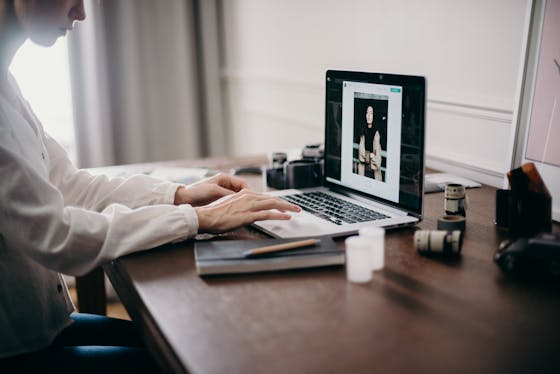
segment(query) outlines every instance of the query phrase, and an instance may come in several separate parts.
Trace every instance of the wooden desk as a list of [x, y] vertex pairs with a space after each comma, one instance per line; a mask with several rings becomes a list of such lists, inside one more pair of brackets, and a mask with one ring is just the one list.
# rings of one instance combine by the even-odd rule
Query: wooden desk
[[[516, 281], [505, 277], [493, 262], [494, 251], [503, 236], [493, 225], [494, 188], [468, 189], [467, 229], [461, 258], [449, 261], [427, 259], [417, 254], [412, 245], [413, 228], [389, 232], [386, 236], [386, 268], [375, 274], [372, 283], [361, 285], [347, 283], [343, 267], [253, 275], [225, 276], [202, 279], [196, 274], [192, 242], [166, 246], [153, 251], [126, 257], [107, 265], [105, 269], [130, 314], [141, 330], [150, 348], [166, 372], [222, 373], [364, 372], [401, 373], [427, 372], [475, 373], [560, 372], [560, 294], [558, 285]], [[443, 194], [426, 195], [426, 218], [418, 227], [433, 230], [443, 209]], [[263, 235], [250, 229], [242, 229], [228, 235], [234, 238], [255, 238]]]

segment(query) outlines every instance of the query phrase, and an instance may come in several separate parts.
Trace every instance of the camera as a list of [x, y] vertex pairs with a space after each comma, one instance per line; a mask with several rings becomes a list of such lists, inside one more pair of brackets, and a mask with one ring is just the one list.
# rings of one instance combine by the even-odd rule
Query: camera
[[286, 153], [280, 152], [274, 152], [271, 156], [271, 168], [266, 169], [266, 176], [267, 186], [277, 189], [298, 188], [302, 188], [313, 187], [322, 185], [324, 172], [324, 149], [322, 144], [318, 143], [304, 146], [301, 153], [301, 159], [287, 161], [287, 157]]
[[518, 276], [547, 277], [560, 278], [560, 233], [541, 233], [533, 237], [514, 240], [506, 240], [501, 243], [495, 254], [494, 259], [496, 263], [501, 269], [507, 273]]

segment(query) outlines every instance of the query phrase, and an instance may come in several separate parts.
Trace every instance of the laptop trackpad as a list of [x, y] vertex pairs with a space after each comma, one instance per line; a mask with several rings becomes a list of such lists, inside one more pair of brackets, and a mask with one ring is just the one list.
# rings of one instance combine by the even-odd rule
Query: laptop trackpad
[[316, 217], [306, 212], [299, 212], [301, 213], [289, 214], [293, 217], [288, 221], [280, 220], [272, 220], [255, 222], [256, 226], [269, 233], [282, 238], [295, 237], [316, 236], [325, 233], [331, 233], [332, 229], [327, 228], [332, 225], [330, 222], [320, 220]]

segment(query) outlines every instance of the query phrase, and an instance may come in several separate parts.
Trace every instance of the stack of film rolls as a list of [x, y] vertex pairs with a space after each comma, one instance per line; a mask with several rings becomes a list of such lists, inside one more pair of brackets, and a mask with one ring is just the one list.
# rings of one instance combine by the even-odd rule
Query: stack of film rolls
[[445, 215], [437, 220], [437, 229], [440, 230], [450, 231], [457, 230], [464, 231], [466, 228], [466, 221], [465, 186], [458, 184], [449, 184], [445, 186], [444, 199], [444, 205]]
[[437, 230], [421, 230], [416, 232], [414, 236], [414, 244], [416, 249], [419, 253], [427, 255], [436, 254], [440, 254], [445, 256], [452, 255], [459, 255], [461, 252], [463, 237], [463, 233], [466, 229], [465, 190], [464, 186], [457, 184], [447, 184], [444, 193], [444, 205], [445, 215], [437, 219]]

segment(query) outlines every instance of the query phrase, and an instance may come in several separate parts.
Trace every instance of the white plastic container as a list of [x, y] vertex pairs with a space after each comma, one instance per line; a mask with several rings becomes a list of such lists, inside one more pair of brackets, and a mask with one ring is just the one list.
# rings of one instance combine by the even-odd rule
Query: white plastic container
[[347, 237], [345, 241], [346, 253], [346, 272], [347, 280], [354, 283], [365, 283], [371, 281], [372, 277], [371, 264], [371, 252], [368, 243], [368, 241], [361, 237], [357, 236]]
[[359, 230], [359, 237], [367, 241], [369, 246], [370, 256], [371, 271], [379, 270], [384, 267], [385, 259], [385, 230], [381, 228], [372, 226], [373, 227], [366, 227]]

